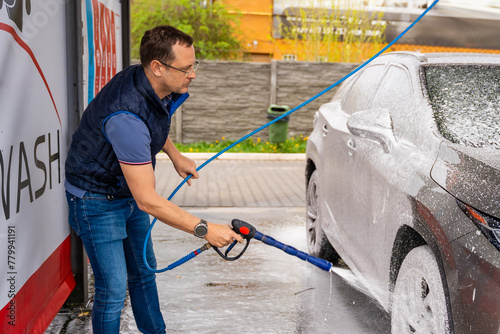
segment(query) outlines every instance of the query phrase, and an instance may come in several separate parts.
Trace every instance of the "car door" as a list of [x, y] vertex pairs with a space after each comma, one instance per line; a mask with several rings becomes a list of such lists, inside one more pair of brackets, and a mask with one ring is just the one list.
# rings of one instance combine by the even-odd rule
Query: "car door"
[[352, 139], [356, 148], [352, 161], [352, 184], [351, 205], [357, 209], [351, 212], [352, 220], [347, 234], [355, 249], [355, 264], [366, 277], [375, 278], [377, 282], [387, 282], [387, 277], [389, 273], [390, 257], [395, 233], [400, 224], [412, 224], [411, 204], [408, 197], [412, 191], [412, 187], [418, 189], [422, 182], [415, 179], [415, 164], [418, 159], [415, 153], [415, 146], [412, 141], [415, 137], [416, 128], [414, 119], [415, 107], [413, 88], [410, 72], [403, 65], [390, 65], [370, 105], [370, 110], [389, 114], [392, 125], [393, 144], [388, 148], [384, 148], [379, 142], [354, 135]]
[[356, 209], [352, 201], [353, 196], [351, 171], [353, 166], [353, 153], [356, 149], [352, 140], [352, 136], [347, 129], [346, 121], [353, 112], [366, 108], [370, 103], [383, 75], [385, 64], [377, 64], [368, 67], [356, 78], [345, 98], [340, 102], [331, 102], [338, 104], [333, 108], [323, 108], [319, 111], [326, 121], [322, 129], [324, 140], [324, 148], [322, 156], [322, 169], [320, 175], [321, 184], [323, 184], [321, 198], [321, 210], [324, 221], [323, 228], [326, 235], [339, 252], [346, 254], [340, 250], [348, 248], [344, 239], [345, 235], [345, 230], [349, 228], [351, 212]]

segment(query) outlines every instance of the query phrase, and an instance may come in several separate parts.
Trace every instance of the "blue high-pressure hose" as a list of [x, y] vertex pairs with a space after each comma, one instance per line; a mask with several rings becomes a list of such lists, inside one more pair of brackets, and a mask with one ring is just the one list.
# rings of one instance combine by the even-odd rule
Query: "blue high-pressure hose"
[[[388, 49], [400, 39], [436, 5], [440, 0], [435, 0], [419, 17], [391, 42], [372, 57], [332, 85], [296, 107], [265, 124], [257, 129], [242, 137], [232, 144], [219, 152], [197, 167], [196, 171], [199, 171], [208, 164], [227, 151], [248, 138], [264, 129], [274, 123], [278, 121], [310, 103], [323, 95], [362, 69], [371, 62]], [[147, 247], [147, 243], [151, 235], [151, 232], [158, 218], [154, 218], [147, 233], [143, 249], [143, 260], [148, 270], [158, 273], [172, 269], [197, 255], [203, 251], [203, 247], [189, 254], [172, 264], [162, 269], [155, 269], [150, 267], [147, 261], [146, 251]], [[171, 194], [168, 198], [169, 202], [177, 192], [193, 175], [189, 175], [183, 180]]]

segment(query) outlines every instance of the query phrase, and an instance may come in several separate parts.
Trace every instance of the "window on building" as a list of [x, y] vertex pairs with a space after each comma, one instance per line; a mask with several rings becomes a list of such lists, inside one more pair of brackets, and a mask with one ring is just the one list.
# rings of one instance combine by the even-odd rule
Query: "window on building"
[[284, 54], [282, 59], [285, 61], [297, 61], [297, 55], [295, 54]]

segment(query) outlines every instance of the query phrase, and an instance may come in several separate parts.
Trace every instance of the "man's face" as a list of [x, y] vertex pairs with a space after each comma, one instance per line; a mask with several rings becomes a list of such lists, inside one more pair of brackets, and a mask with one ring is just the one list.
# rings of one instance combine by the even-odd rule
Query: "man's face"
[[177, 93], [185, 93], [188, 91], [188, 87], [192, 80], [196, 78], [195, 72], [193, 70], [189, 75], [176, 69], [179, 69], [188, 72], [193, 68], [196, 60], [194, 46], [187, 47], [182, 45], [176, 44], [172, 48], [176, 58], [167, 65], [177, 68], [175, 69], [170, 67], [164, 66], [165, 71], [164, 82], [166, 90]]

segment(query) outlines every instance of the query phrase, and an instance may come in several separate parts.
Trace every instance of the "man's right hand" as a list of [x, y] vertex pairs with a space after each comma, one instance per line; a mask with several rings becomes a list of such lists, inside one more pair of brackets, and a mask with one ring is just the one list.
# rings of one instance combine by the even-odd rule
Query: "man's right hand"
[[240, 243], [244, 241], [243, 237], [232, 230], [232, 228], [228, 225], [224, 225], [218, 224], [208, 223], [208, 230], [207, 234], [204, 238], [213, 246], [220, 248], [229, 245], [234, 242], [234, 239]]

